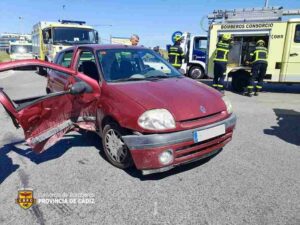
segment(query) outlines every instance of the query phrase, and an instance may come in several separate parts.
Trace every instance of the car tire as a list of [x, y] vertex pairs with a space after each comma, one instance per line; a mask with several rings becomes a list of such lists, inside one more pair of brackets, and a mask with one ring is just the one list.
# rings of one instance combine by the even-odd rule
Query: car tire
[[237, 93], [243, 92], [249, 83], [250, 74], [241, 72], [242, 73], [237, 73], [237, 72], [232, 74], [232, 78], [231, 87], [234, 92], [239, 92]]
[[202, 68], [198, 66], [192, 66], [189, 70], [188, 74], [190, 78], [195, 79], [200, 79], [204, 78], [204, 74], [205, 76], [204, 72], [203, 68]]
[[133, 162], [130, 151], [120, 136], [124, 135], [129, 134], [117, 124], [113, 122], [110, 122], [104, 126], [102, 139], [102, 143], [105, 154], [109, 162], [118, 168], [123, 169], [129, 168], [129, 167], [133, 166]]

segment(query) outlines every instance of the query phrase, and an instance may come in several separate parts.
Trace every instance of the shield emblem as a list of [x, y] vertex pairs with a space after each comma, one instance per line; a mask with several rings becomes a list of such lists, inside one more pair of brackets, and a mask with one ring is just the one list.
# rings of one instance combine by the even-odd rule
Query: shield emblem
[[21, 208], [25, 209], [29, 209], [36, 201], [33, 197], [33, 191], [31, 190], [19, 190], [18, 193], [18, 198], [16, 199], [16, 203], [20, 205]]

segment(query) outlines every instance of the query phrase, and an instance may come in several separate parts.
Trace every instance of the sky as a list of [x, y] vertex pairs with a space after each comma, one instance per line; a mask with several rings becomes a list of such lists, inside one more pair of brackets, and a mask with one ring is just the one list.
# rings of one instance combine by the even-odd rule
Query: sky
[[[149, 47], [159, 46], [162, 48], [171, 43], [171, 35], [176, 31], [189, 32], [193, 34], [205, 34], [205, 32], [201, 27], [201, 20], [205, 27], [208, 23], [206, 16], [214, 10], [219, 9], [235, 9], [259, 7], [263, 7], [266, 0], [253, 0], [249, 1], [235, 0], [186, 0], [182, 1], [176, 0], [152, 0], [150, 1], [140, 0], [58, 0], [0, 0], [0, 33], [6, 32], [19, 33], [31, 33], [33, 25], [40, 21], [56, 21], [59, 19], [64, 19], [86, 21], [88, 25], [93, 25], [99, 33], [102, 43], [109, 43], [110, 36], [119, 37], [130, 37], [132, 33], [140, 35], [140, 44]], [[300, 9], [300, 0], [269, 0], [269, 6], [282, 6], [286, 9]]]

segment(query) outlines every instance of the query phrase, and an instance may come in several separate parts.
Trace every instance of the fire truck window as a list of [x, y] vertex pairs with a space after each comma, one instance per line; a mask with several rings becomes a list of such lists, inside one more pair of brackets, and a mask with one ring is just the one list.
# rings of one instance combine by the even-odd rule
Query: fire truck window
[[295, 33], [294, 42], [299, 43], [300, 43], [300, 25], [299, 23], [296, 27]]
[[195, 38], [194, 45], [194, 49], [204, 51], [206, 51], [207, 45], [207, 40], [206, 40], [202, 38]]

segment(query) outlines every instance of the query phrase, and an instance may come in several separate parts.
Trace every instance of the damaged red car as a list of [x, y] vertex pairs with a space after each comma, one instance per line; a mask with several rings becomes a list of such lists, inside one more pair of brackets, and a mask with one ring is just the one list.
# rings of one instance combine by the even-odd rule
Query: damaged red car
[[102, 140], [103, 148], [108, 160], [115, 166], [122, 169], [134, 166], [145, 174], [167, 171], [176, 166], [205, 158], [217, 153], [231, 140], [236, 122], [236, 117], [233, 113], [230, 101], [217, 91], [201, 83], [183, 76], [165, 60], [155, 52], [145, 48], [120, 45], [84, 45], [72, 47], [61, 52], [56, 56], [54, 64], [35, 60], [27, 60], [0, 64], [0, 72], [24, 66], [30, 66], [43, 67], [47, 69], [47, 85], [45, 95], [28, 99], [12, 100], [5, 94], [5, 90], [0, 89], [0, 101], [14, 122], [17, 127], [23, 127], [26, 141], [36, 153], [42, 152], [54, 144], [65, 134], [77, 128], [87, 129], [98, 133]]

